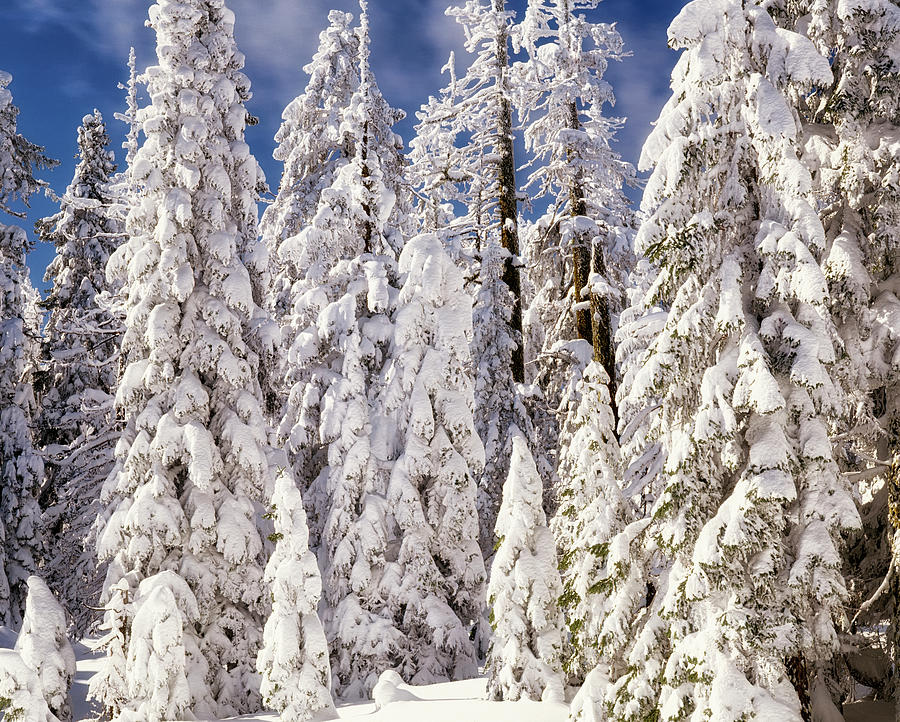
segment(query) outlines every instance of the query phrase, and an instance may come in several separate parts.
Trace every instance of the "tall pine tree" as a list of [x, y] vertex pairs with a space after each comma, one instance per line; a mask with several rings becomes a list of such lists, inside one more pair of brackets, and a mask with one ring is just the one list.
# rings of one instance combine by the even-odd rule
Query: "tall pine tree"
[[[257, 201], [264, 179], [244, 139], [250, 89], [234, 39], [234, 15], [221, 0], [160, 0], [150, 8], [150, 26], [156, 31], [158, 64], [145, 72], [151, 103], [138, 114], [145, 140], [134, 159], [133, 176], [140, 191], [126, 223], [129, 239], [111, 258], [110, 271], [125, 284], [127, 322], [122, 351], [125, 367], [116, 399], [127, 426], [118, 448], [119, 467], [103, 491], [112, 509], [99, 543], [101, 556], [113, 559], [107, 577], [108, 656], [93, 693], [116, 713], [121, 680], [130, 692], [125, 706], [139, 716], [145, 712], [223, 716], [259, 709], [261, 702], [254, 663], [269, 605], [263, 581], [267, 527], [263, 517], [276, 472], [270, 460], [259, 375], [260, 321], [265, 321], [259, 294], [268, 261], [257, 239]], [[172, 682], [171, 698], [161, 699], [145, 675], [146, 644], [177, 664], [190, 683], [187, 690]], [[146, 636], [158, 621], [179, 631], [172, 647], [156, 649], [162, 640]], [[123, 634], [115, 633], [125, 604]], [[177, 608], [164, 603], [170, 597], [178, 601]], [[122, 639], [129, 647], [122, 661]]]
[[[43, 477], [43, 462], [33, 443], [33, 416], [36, 411], [32, 380], [38, 349], [31, 304], [34, 292], [29, 280], [26, 256], [30, 243], [24, 230], [16, 225], [0, 224], [0, 624], [17, 627], [21, 621], [27, 593], [27, 578], [37, 567], [41, 551], [41, 521], [37, 498]], [[13, 79], [8, 73], [0, 70], [0, 211], [15, 217], [23, 217], [13, 206], [18, 202], [25, 202], [45, 185], [34, 177], [34, 169], [56, 165], [43, 154], [43, 148], [32, 144], [16, 131], [18, 111], [8, 88]]]
[[[397, 260], [404, 238], [396, 223], [404, 203], [399, 173], [402, 167], [398, 138], [391, 127], [403, 116], [383, 99], [370, 68], [368, 15], [364, 2], [356, 42], [344, 44], [358, 50], [358, 58], [340, 60], [357, 63], [358, 82], [335, 118], [321, 122], [334, 123], [341, 150], [316, 196], [309, 221], [279, 246], [278, 255], [295, 278], [291, 283], [285, 329], [285, 363], [291, 390], [280, 428], [295, 455], [323, 577], [323, 620], [330, 647], [334, 692], [348, 698], [367, 696], [381, 671], [399, 664], [404, 640], [388, 606], [386, 584], [388, 519], [385, 501], [393, 449], [376, 400], [393, 333], [391, 314], [399, 289]], [[313, 77], [330, 70], [313, 67]], [[307, 142], [300, 133], [297, 145]]]
[[[636, 720], [655, 713], [662, 720], [683, 720], [695, 715], [808, 720], [813, 683], [838, 649], [836, 626], [846, 594], [840, 571], [841, 534], [859, 523], [852, 497], [834, 460], [828, 426], [846, 400], [839, 376], [833, 374], [840, 349], [823, 270], [824, 233], [812, 203], [810, 176], [797, 154], [799, 124], [787, 97], [831, 84], [829, 65], [802, 36], [777, 29], [764, 8], [731, 0], [693, 0], [669, 26], [670, 45], [685, 49], [672, 75], [673, 94], [645, 146], [640, 165], [653, 171], [641, 205], [647, 217], [638, 235], [639, 248], [661, 268], [650, 296], [670, 309], [664, 329], [654, 338], [629, 396], [659, 406], [656, 435], [665, 450], [664, 485], [643, 535], [644, 555], [658, 550], [667, 561], [637, 628], [627, 626], [619, 632], [631, 637], [627, 668], [600, 702], [582, 709], [583, 718], [608, 712], [611, 719]], [[633, 595], [632, 586], [624, 585], [616, 595]]]
[[897, 384], [897, 349], [900, 342], [897, 233], [900, 226], [900, 185], [896, 172], [896, 141], [900, 116], [900, 70], [895, 49], [900, 32], [900, 8], [891, 1], [776, 3], [772, 10], [780, 24], [807, 34], [824, 56], [832, 58], [834, 81], [823, 93], [794, 100], [805, 123], [804, 157], [812, 172], [829, 249], [825, 266], [834, 315], [847, 352], [847, 372], [856, 396], [847, 416], [837, 420], [844, 464], [860, 482], [864, 528], [849, 549], [848, 559], [856, 603], [861, 607], [853, 619], [854, 628], [888, 624], [887, 651], [892, 662], [882, 668], [894, 671], [890, 680], [873, 673], [879, 665], [858, 665], [855, 660], [881, 654], [880, 643], [868, 635], [857, 635], [852, 642], [864, 647], [862, 655], [848, 656], [850, 671], [859, 681], [889, 696], [900, 688], [896, 659], [900, 658], [900, 606], [900, 487], [896, 476], [900, 454], [900, 388]]
[[112, 467], [118, 432], [113, 402], [122, 329], [118, 320], [102, 305], [102, 294], [112, 291], [104, 273], [108, 259], [122, 239], [124, 229], [115, 216], [115, 194], [110, 185], [116, 169], [102, 115], [97, 111], [84, 117], [78, 132], [79, 161], [58, 213], [37, 223], [41, 238], [56, 245], [56, 254], [44, 277], [53, 284], [42, 306], [49, 311], [43, 353], [45, 367], [38, 438], [47, 459], [47, 477], [42, 495], [43, 521], [51, 540], [44, 563], [46, 580], [73, 618], [76, 636], [84, 634], [93, 617], [90, 607], [96, 607], [102, 580], [98, 575], [94, 549], [84, 547], [98, 511], [101, 486]]
[[476, 676], [478, 664], [475, 649], [469, 637], [469, 628], [483, 613], [485, 569], [477, 539], [478, 525], [475, 479], [484, 462], [484, 450], [476, 431], [473, 415], [474, 399], [469, 372], [469, 342], [472, 330], [471, 298], [465, 290], [463, 276], [434, 233], [415, 237], [407, 243], [399, 259], [399, 270], [404, 276], [394, 316], [394, 334], [383, 399], [383, 412], [397, 432], [394, 443], [399, 453], [393, 465], [387, 491], [391, 520], [390, 547], [398, 547], [395, 552], [399, 579], [386, 590], [399, 627], [405, 637], [402, 663], [398, 671], [413, 684], [424, 684]]
[[[464, 5], [446, 10], [465, 29], [466, 49], [474, 57], [462, 77], [457, 77], [454, 56], [445, 67], [451, 80], [439, 97], [430, 99], [420, 112], [413, 155], [414, 177], [424, 199], [421, 211], [423, 227], [436, 230], [446, 220], [449, 227], [441, 233], [452, 242], [468, 245], [468, 254], [480, 260], [480, 266], [472, 269], [479, 282], [475, 295], [475, 335], [472, 346], [476, 404], [476, 425], [486, 449], [486, 463], [477, 484], [481, 548], [486, 559], [493, 553], [493, 531], [502, 496], [502, 487], [507, 474], [511, 446], [510, 427], [514, 423], [533, 439], [534, 429], [518, 384], [525, 382], [525, 355], [522, 328], [521, 270], [513, 118], [514, 89], [510, 66], [510, 28], [514, 14], [506, 9], [504, 0], [470, 0]], [[466, 212], [456, 219], [448, 219], [447, 201], [461, 203]]]

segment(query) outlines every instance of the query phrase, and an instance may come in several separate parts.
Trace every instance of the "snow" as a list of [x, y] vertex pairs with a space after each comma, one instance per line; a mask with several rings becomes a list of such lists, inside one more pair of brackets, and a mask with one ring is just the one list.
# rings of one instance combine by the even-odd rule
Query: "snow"
[[[346, 720], [364, 720], [368, 722], [473, 722], [565, 722], [568, 718], [568, 705], [556, 702], [537, 702], [526, 700], [511, 702], [496, 702], [486, 700], [487, 679], [480, 677], [461, 681], [419, 686], [405, 684], [397, 677], [387, 676], [390, 694], [382, 698], [380, 710], [372, 700], [337, 706], [338, 719]], [[77, 659], [77, 669], [71, 690], [74, 718], [75, 722], [85, 722], [96, 718], [97, 707], [86, 699], [89, 679], [102, 669], [102, 655], [91, 651], [92, 639], [86, 639], [73, 646]], [[246, 722], [279, 722], [278, 714], [262, 712], [228, 719]], [[12, 647], [15, 641], [15, 632], [0, 625], [0, 650]], [[878, 709], [878, 703], [861, 702], [850, 709]], [[847, 722], [870, 722], [867, 716], [847, 716]], [[324, 722], [329, 716], [313, 717], [313, 722]], [[881, 722], [881, 718], [874, 718], [871, 722]], [[197, 722], [215, 722], [212, 720], [200, 720]]]

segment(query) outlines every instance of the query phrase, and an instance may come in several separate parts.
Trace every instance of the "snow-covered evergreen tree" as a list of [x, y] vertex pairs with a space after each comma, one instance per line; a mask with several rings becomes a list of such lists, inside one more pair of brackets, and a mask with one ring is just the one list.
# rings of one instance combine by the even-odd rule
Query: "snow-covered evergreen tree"
[[512, 303], [508, 288], [502, 279], [504, 260], [509, 254], [497, 242], [495, 237], [489, 237], [482, 247], [478, 290], [473, 309], [473, 340], [471, 346], [474, 371], [475, 424], [485, 449], [485, 465], [479, 479], [477, 500], [480, 544], [485, 560], [493, 554], [495, 543], [494, 527], [502, 500], [502, 482], [508, 474], [513, 427], [523, 429], [529, 438], [535, 438], [530, 415], [508, 369], [515, 344], [508, 327]]
[[266, 706], [279, 712], [283, 719], [302, 721], [314, 717], [324, 719], [323, 714], [336, 715], [332, 698], [328, 647], [317, 607], [321, 597], [321, 578], [315, 557], [308, 549], [308, 528], [301, 494], [289, 473], [281, 472], [277, 478], [272, 499], [275, 549], [266, 567], [266, 581], [269, 585], [272, 599], [272, 611], [264, 628], [264, 642], [257, 659], [257, 667], [262, 677], [261, 693]]
[[[894, 475], [900, 450], [900, 390], [897, 384], [897, 348], [900, 341], [897, 232], [900, 227], [900, 183], [896, 175], [898, 127], [900, 123], [900, 70], [896, 48], [900, 32], [900, 6], [886, 0], [862, 0], [844, 3], [833, 1], [777, 3], [772, 8], [780, 24], [807, 34], [823, 55], [833, 59], [834, 82], [824, 92], [795, 100], [805, 124], [804, 160], [811, 170], [828, 244], [826, 267], [832, 306], [847, 353], [849, 384], [855, 392], [853, 412], [839, 425], [843, 462], [860, 482], [864, 529], [854, 540], [848, 554], [848, 571], [854, 594], [851, 602], [862, 607], [853, 624], [866, 628], [888, 623], [887, 651], [892, 660], [900, 659], [900, 628], [897, 601], [900, 584], [895, 570], [900, 569], [900, 518], [896, 511], [900, 502]], [[882, 665], [893, 670], [893, 680], [881, 679], [851, 662], [850, 669], [859, 681], [897, 698], [885, 685], [900, 689], [900, 674], [896, 663]], [[881, 654], [876, 636], [859, 635], [853, 641], [868, 647], [862, 655]]]
[[115, 583], [106, 587], [101, 598], [104, 610], [103, 618], [97, 628], [100, 635], [94, 643], [94, 649], [105, 649], [107, 657], [99, 671], [91, 677], [87, 698], [100, 702], [102, 718], [113, 719], [125, 708], [130, 697], [127, 679], [127, 661], [129, 613], [132, 613], [128, 603], [133, 599], [134, 591], [129, 576], [124, 574], [122, 569], [113, 562], [107, 569], [107, 579], [118, 579]]
[[[493, 531], [508, 467], [510, 423], [515, 423], [531, 438], [534, 434], [522, 392], [515, 385], [525, 381], [525, 359], [523, 342], [517, 194], [512, 116], [513, 82], [510, 75], [509, 38], [513, 14], [506, 9], [504, 0], [471, 0], [446, 12], [464, 27], [467, 51], [474, 57], [462, 77], [457, 77], [455, 56], [448, 61], [449, 83], [438, 98], [432, 98], [420, 110], [412, 157], [413, 177], [423, 201], [420, 211], [424, 228], [439, 230], [450, 246], [459, 245], [482, 262], [470, 274], [479, 277], [481, 288], [475, 292], [475, 334], [472, 350], [476, 396], [476, 424], [486, 450], [486, 466], [478, 481], [481, 546], [486, 559], [493, 553]], [[456, 218], [449, 218], [449, 202], [466, 209]], [[541, 467], [546, 466], [543, 457], [538, 458]]]
[[560, 463], [558, 472], [560, 481], [559, 509], [551, 524], [560, 558], [564, 587], [561, 603], [570, 632], [566, 669], [577, 680], [598, 663], [597, 650], [604, 644], [602, 627], [608, 615], [607, 609], [610, 586], [618, 570], [608, 568], [609, 546], [614, 536], [632, 520], [633, 510], [623, 496], [621, 485], [622, 465], [617, 441], [605, 369], [598, 360], [587, 365], [575, 390], [577, 401], [566, 415], [561, 435]]
[[[32, 376], [38, 350], [34, 324], [33, 290], [29, 281], [26, 254], [30, 247], [25, 231], [17, 226], [0, 223], [0, 624], [17, 627], [21, 621], [27, 592], [26, 581], [36, 568], [41, 549], [40, 511], [37, 499], [43, 476], [43, 461], [34, 446], [32, 420], [35, 409]], [[42, 147], [33, 145], [16, 132], [17, 111], [8, 87], [13, 77], [0, 70], [0, 211], [22, 217], [12, 206], [17, 202], [25, 202], [45, 185], [34, 178], [35, 167], [47, 167], [56, 164], [44, 156]]]
[[47, 585], [40, 577], [32, 576], [27, 579], [28, 592], [23, 622], [15, 647], [23, 662], [35, 672], [39, 681], [43, 697], [52, 713], [62, 722], [69, 722], [73, 719], [69, 692], [75, 672], [75, 655], [67, 636], [67, 623], [66, 614]]
[[131, 608], [132, 615], [127, 656], [127, 681], [128, 707], [116, 718], [124, 722], [160, 722], [173, 719], [185, 719], [195, 705], [196, 689], [205, 687], [207, 667], [195, 636], [188, 631], [200, 621], [200, 611], [198, 601], [186, 581], [173, 571], [166, 570], [141, 581]]
[[107, 261], [122, 239], [123, 226], [114, 216], [114, 194], [111, 187], [115, 166], [102, 116], [96, 111], [84, 118], [78, 133], [79, 160], [74, 177], [61, 201], [61, 211], [37, 223], [42, 240], [56, 244], [56, 254], [44, 277], [53, 284], [42, 306], [49, 311], [43, 350], [44, 364], [38, 439], [48, 460], [47, 476], [41, 497], [44, 527], [52, 538], [42, 567], [49, 583], [73, 618], [75, 635], [83, 635], [94, 616], [88, 606], [96, 606], [102, 581], [98, 574], [95, 550], [84, 547], [97, 515], [101, 485], [111, 470], [118, 433], [113, 403], [121, 325], [100, 303], [101, 294], [112, 291], [104, 273]]
[[853, 500], [833, 458], [827, 425], [844, 404], [843, 390], [830, 373], [839, 351], [822, 264], [825, 236], [810, 199], [811, 179], [797, 155], [799, 125], [785, 95], [831, 84], [829, 64], [804, 37], [777, 28], [763, 8], [730, 0], [693, 0], [669, 26], [670, 44], [685, 49], [672, 75], [673, 94], [643, 150], [641, 167], [654, 169], [641, 205], [647, 217], [638, 235], [639, 249], [660, 266], [651, 297], [670, 308], [665, 326], [652, 343], [630, 395], [650, 406], [659, 399], [659, 442], [666, 448], [665, 489], [655, 503], [644, 544], [660, 551], [668, 562], [639, 626], [621, 630], [632, 637], [628, 669], [598, 706], [616, 720], [636, 720], [655, 713], [663, 721], [702, 715], [800, 720], [808, 707], [810, 682], [837, 650], [836, 624], [846, 594], [840, 568], [841, 533], [859, 523]]
[[508, 700], [529, 699], [564, 702], [562, 670], [562, 633], [564, 622], [558, 603], [562, 590], [554, 542], [542, 507], [543, 485], [528, 447], [528, 441], [518, 429], [512, 428], [512, 456], [496, 528], [499, 546], [492, 565], [488, 593], [494, 635], [486, 664], [489, 698]]
[[277, 145], [273, 158], [282, 162], [284, 167], [276, 198], [263, 215], [260, 225], [261, 236], [270, 250], [271, 261], [275, 270], [269, 296], [270, 306], [279, 318], [290, 314], [293, 305], [291, 291], [293, 286], [303, 275], [304, 268], [294, 266], [300, 259], [287, 252], [293, 247], [285, 241], [296, 236], [313, 219], [322, 191], [331, 185], [336, 169], [352, 154], [351, 139], [342, 123], [353, 93], [359, 87], [359, 36], [352, 26], [353, 14], [333, 10], [328, 14], [329, 26], [319, 35], [319, 47], [312, 60], [303, 70], [310, 76], [303, 93], [288, 104], [283, 113], [281, 126], [275, 137]]
[[515, 26], [512, 37], [515, 46], [525, 51], [526, 60], [514, 66], [516, 104], [524, 121], [526, 148], [537, 162], [525, 188], [535, 188], [534, 198], [548, 197], [552, 202], [543, 220], [531, 226], [526, 241], [528, 280], [538, 294], [534, 301], [547, 309], [529, 309], [531, 324], [548, 324], [543, 330], [529, 329], [529, 335], [539, 334], [541, 346], [532, 350], [545, 393], [554, 409], [559, 405], [560, 388], [566, 385], [568, 377], [559, 382], [558, 357], [558, 342], [578, 338], [591, 342], [611, 381], [611, 394], [615, 395], [616, 372], [612, 341], [613, 321], [622, 305], [623, 290], [630, 264], [630, 240], [631, 214], [622, 186], [634, 180], [634, 169], [610, 147], [621, 121], [603, 116], [604, 109], [616, 102], [610, 84], [603, 78], [610, 60], [618, 60], [624, 55], [622, 39], [613, 25], [590, 22], [582, 12], [596, 9], [597, 0], [529, 0], [522, 22]]
[[484, 462], [484, 449], [474, 427], [472, 382], [469, 376], [469, 340], [472, 334], [471, 297], [465, 292], [463, 275], [443, 247], [436, 233], [416, 236], [406, 244], [399, 260], [399, 271], [405, 275], [394, 316], [394, 334], [382, 412], [395, 421], [399, 456], [393, 466], [387, 494], [396, 539], [388, 542], [400, 546], [396, 553], [399, 579], [387, 593], [405, 638], [404, 658], [397, 671], [414, 685], [476, 676], [478, 659], [468, 633], [471, 625], [480, 618], [484, 605], [485, 570], [478, 539], [475, 479]]
[[[110, 275], [125, 282], [127, 328], [123, 341], [124, 370], [115, 401], [126, 417], [126, 428], [117, 450], [120, 466], [103, 490], [111, 511], [99, 541], [100, 557], [112, 559], [105, 586], [110, 591], [127, 576], [131, 599], [107, 594], [109, 614], [118, 615], [117, 600], [123, 604], [127, 658], [123, 662], [114, 620], [107, 619], [108, 657], [100, 678], [113, 685], [124, 670], [132, 715], [144, 707], [164, 716], [169, 708], [200, 716], [225, 716], [258, 709], [261, 702], [254, 665], [269, 604], [263, 581], [267, 525], [262, 518], [273, 482], [259, 373], [265, 320], [260, 293], [267, 267], [266, 255], [257, 239], [256, 202], [264, 179], [244, 139], [250, 89], [234, 39], [234, 15], [221, 0], [160, 0], [150, 8], [150, 24], [157, 34], [158, 64], [145, 72], [151, 103], [138, 114], [145, 140], [135, 157], [132, 171], [139, 193], [126, 221], [129, 240], [110, 258]], [[135, 631], [141, 613], [142, 630], [163, 622], [173, 635], [138, 648]], [[142, 679], [150, 652], [173, 660], [165, 678]], [[166, 593], [169, 588], [183, 608], [162, 614]], [[115, 688], [100, 688], [94, 695], [115, 706]], [[129, 606], [152, 596], [157, 602], [137, 609]]]
[[[263, 219], [264, 237], [279, 265], [271, 302], [282, 323], [282, 376], [288, 387], [278, 434], [290, 453], [295, 478], [306, 496], [312, 546], [318, 547], [322, 530], [324, 506], [312, 502], [327, 477], [329, 445], [335, 433], [321, 433], [321, 407], [329, 387], [335, 382], [341, 352], [330, 347], [331, 321], [318, 320], [325, 306], [343, 296], [343, 291], [366, 266], [335, 265], [340, 259], [349, 262], [363, 252], [394, 257], [403, 243], [398, 232], [407, 203], [400, 173], [404, 164], [401, 142], [391, 127], [404, 116], [385, 102], [368, 68], [368, 38], [361, 28], [351, 28], [349, 14], [332, 12], [330, 26], [320, 37], [320, 49], [307, 69], [311, 77], [305, 93], [288, 106], [278, 138], [280, 144], [276, 156], [284, 159], [285, 169], [278, 197]], [[361, 85], [361, 52], [366, 54], [365, 88]], [[370, 198], [362, 197], [366, 183], [370, 188]], [[376, 314], [386, 310], [379, 300]]]
[[14, 650], [0, 649], [0, 713], [4, 714], [4, 719], [17, 722], [61, 722], [58, 718], [51, 712], [44, 697], [39, 678], [33, 669], [24, 663], [19, 654]]
[[[645, 259], [640, 259], [630, 275], [628, 286], [629, 304], [623, 309], [616, 335], [616, 359], [623, 378], [618, 390], [619, 432], [623, 475], [620, 490], [610, 486], [604, 487], [614, 513], [611, 517], [601, 513], [596, 517], [604, 521], [602, 547], [579, 552], [588, 565], [581, 568], [591, 572], [599, 551], [603, 563], [587, 599], [594, 603], [585, 622], [595, 630], [585, 636], [578, 628], [572, 630], [572, 639], [577, 644], [572, 663], [594, 663], [572, 703], [571, 715], [576, 721], [593, 722], [606, 719], [613, 680], [627, 680], [635, 687], [648, 681], [654, 684], [662, 669], [654, 662], [665, 653], [655, 649], [665, 642], [666, 623], [658, 617], [660, 570], [655, 545], [647, 543], [647, 528], [651, 520], [649, 512], [664, 483], [662, 472], [666, 451], [660, 440], [660, 398], [629, 393], [633, 389], [644, 389], [646, 385], [641, 376], [649, 347], [665, 325], [666, 310], [652, 304], [652, 287], [658, 271]], [[640, 637], [633, 640], [633, 623], [640, 613], [653, 618], [651, 623], [638, 626]], [[581, 636], [588, 642], [587, 653], [578, 654], [577, 643]], [[555, 520], [558, 532], [565, 528], [562, 516]], [[634, 708], [616, 710], [616, 714], [634, 714]], [[578, 627], [579, 620], [569, 612], [570, 623]], [[594, 460], [592, 455], [580, 457], [589, 462]], [[594, 516], [588, 511], [585, 522]], [[579, 668], [571, 664], [572, 673]]]
[[330, 185], [322, 189], [311, 221], [279, 248], [280, 259], [289, 260], [298, 277], [291, 288], [287, 362], [291, 392], [281, 427], [282, 436], [289, 439], [289, 449], [302, 451], [295, 461], [300, 486], [304, 491], [323, 578], [322, 616], [331, 653], [334, 692], [343, 697], [367, 696], [381, 671], [398, 665], [403, 639], [387, 607], [385, 588], [387, 522], [386, 495], [393, 450], [376, 399], [393, 332], [390, 316], [399, 291], [396, 260], [403, 243], [402, 233], [392, 222], [398, 202], [403, 204], [397, 136], [391, 128], [403, 115], [389, 106], [381, 95], [369, 65], [368, 13], [363, 2], [359, 35], [359, 82], [341, 116], [339, 129], [347, 154], [336, 162]]

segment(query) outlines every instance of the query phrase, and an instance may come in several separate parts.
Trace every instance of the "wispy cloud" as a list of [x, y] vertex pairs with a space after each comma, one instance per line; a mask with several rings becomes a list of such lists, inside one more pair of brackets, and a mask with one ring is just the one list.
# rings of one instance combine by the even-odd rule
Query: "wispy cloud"
[[[228, 0], [235, 13], [237, 42], [247, 59], [247, 72], [254, 86], [253, 110], [264, 118], [262, 133], [274, 133], [283, 107], [301, 91], [307, 80], [301, 69], [309, 61], [318, 44], [318, 34], [326, 25], [328, 11], [333, 8], [358, 13], [358, 0]], [[460, 26], [444, 14], [449, 0], [392, 0], [370, 4], [373, 33], [373, 66], [385, 96], [410, 114], [402, 129], [408, 140], [418, 106], [447, 83], [440, 70], [453, 50], [461, 73], [469, 61]], [[677, 56], [666, 48], [665, 27], [678, 11], [684, 0], [655, 0], [653, 13], [633, 0], [605, 0], [596, 12], [599, 19], [616, 22], [634, 56], [610, 68], [609, 76], [619, 100], [613, 113], [629, 119], [619, 138], [619, 149], [625, 157], [634, 161], [668, 93], [668, 76]], [[49, 24], [60, 25], [92, 47], [98, 55], [123, 62], [131, 45], [137, 48], [139, 67], [155, 62], [153, 31], [146, 27], [148, 0], [83, 0], [78, 4], [67, 0], [12, 0], [12, 14], [25, 32], [37, 33]], [[522, 12], [526, 0], [509, 0], [510, 9]], [[69, 82], [69, 94], [88, 90], [82, 85]]]

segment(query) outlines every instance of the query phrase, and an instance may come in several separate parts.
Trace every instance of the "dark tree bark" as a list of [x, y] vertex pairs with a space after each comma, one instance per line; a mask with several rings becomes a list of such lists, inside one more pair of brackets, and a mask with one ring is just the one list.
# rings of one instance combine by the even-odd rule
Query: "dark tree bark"
[[802, 655], [796, 655], [785, 660], [786, 669], [788, 678], [793, 686], [799, 697], [801, 715], [804, 722], [811, 722], [811, 706], [809, 684], [809, 671], [807, 663], [805, 659]]
[[[499, 94], [497, 151], [499, 156], [498, 169], [498, 208], [501, 244], [509, 253], [504, 265], [503, 280], [513, 297], [513, 305], [510, 323], [511, 336], [517, 342], [512, 354], [511, 368], [514, 381], [521, 383], [525, 381], [521, 284], [517, 208], [514, 147], [512, 128], [512, 112], [508, 84], [508, 34], [504, 26], [497, 38], [497, 62], [499, 74]], [[493, 8], [498, 14], [505, 11], [505, 0], [493, 0]]]
[[[610, 406], [617, 426], [618, 416], [615, 400], [616, 392], [616, 370], [611, 318], [608, 299], [604, 296], [586, 289], [592, 271], [606, 277], [606, 268], [602, 248], [598, 246], [584, 233], [579, 233], [572, 239], [574, 297], [577, 307], [575, 318], [578, 337], [592, 344], [594, 360], [602, 364], [609, 377]], [[570, 212], [573, 218], [587, 215], [587, 206], [584, 191], [580, 181], [574, 179], [569, 190]], [[570, 128], [577, 131], [581, 126], [576, 101], [570, 103]]]

